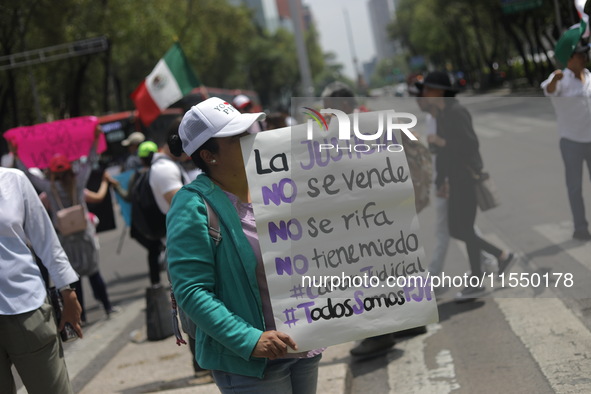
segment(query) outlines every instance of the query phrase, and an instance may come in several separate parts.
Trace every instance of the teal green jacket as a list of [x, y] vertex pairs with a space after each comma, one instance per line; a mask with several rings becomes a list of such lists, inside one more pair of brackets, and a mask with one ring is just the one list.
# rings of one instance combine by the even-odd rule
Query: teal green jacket
[[[236, 210], [225, 193], [206, 176], [202, 174], [194, 181], [178, 191], [172, 201], [171, 208], [167, 215], [167, 255], [172, 286], [178, 304], [197, 325], [196, 337], [196, 358], [201, 367], [212, 370], [219, 370], [242, 375], [262, 378], [267, 360], [250, 356], [265, 328], [259, 289], [255, 271], [257, 263], [255, 255], [244, 233]], [[203, 197], [218, 214], [222, 239], [217, 248], [207, 231], [207, 212]]]

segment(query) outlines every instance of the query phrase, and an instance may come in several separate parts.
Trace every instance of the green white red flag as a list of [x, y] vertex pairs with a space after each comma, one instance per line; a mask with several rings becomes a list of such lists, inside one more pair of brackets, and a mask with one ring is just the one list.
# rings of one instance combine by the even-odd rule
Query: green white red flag
[[588, 0], [575, 0], [574, 3], [575, 3], [575, 7], [578, 13], [580, 18], [587, 24], [587, 26], [584, 33], [583, 32], [582, 38], [588, 38], [590, 35], [589, 19], [589, 15], [585, 13], [584, 9], [586, 4]]
[[199, 80], [189, 64], [183, 51], [179, 43], [175, 43], [159, 61], [152, 71], [131, 95], [137, 109], [140, 119], [144, 125], [148, 126], [159, 116], [162, 111], [186, 95], [194, 88], [201, 84]]

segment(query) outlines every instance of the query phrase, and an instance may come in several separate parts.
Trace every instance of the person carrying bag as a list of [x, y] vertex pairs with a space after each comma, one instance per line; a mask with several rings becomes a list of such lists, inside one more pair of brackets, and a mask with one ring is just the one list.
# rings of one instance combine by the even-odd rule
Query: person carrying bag
[[78, 203], [77, 196], [74, 189], [71, 190], [71, 197], [73, 202], [72, 206], [65, 208], [57, 191], [53, 179], [51, 182], [51, 189], [54, 197], [60, 209], [56, 213], [56, 227], [60, 234], [65, 236], [86, 230], [88, 224], [87, 222], [86, 211], [82, 205]]

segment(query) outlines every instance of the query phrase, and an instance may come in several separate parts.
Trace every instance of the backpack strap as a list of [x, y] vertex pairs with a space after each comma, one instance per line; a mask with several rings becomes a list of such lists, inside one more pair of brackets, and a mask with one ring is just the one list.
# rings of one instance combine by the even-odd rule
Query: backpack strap
[[213, 209], [209, 204], [205, 198], [203, 198], [207, 211], [208, 221], [208, 226], [209, 234], [215, 243], [216, 247], [222, 239], [219, 222], [219, 218]]

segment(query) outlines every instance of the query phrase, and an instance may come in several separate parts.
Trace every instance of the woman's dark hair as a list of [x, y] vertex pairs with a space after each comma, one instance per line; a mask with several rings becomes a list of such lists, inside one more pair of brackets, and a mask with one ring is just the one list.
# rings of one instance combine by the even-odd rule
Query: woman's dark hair
[[[209, 174], [209, 169], [207, 165], [204, 160], [200, 156], [200, 151], [205, 150], [215, 154], [219, 151], [219, 147], [217, 142], [214, 138], [210, 138], [191, 155], [191, 158], [196, 167], [202, 170], [204, 173]], [[168, 146], [171, 153], [177, 157], [179, 157], [183, 154], [182, 142], [178, 133], [178, 125], [175, 131], [171, 129], [168, 135]]]
[[174, 156], [179, 157], [183, 154], [182, 146], [182, 142], [179, 136], [179, 127], [183, 117], [177, 117], [170, 123], [167, 134], [167, 143], [170, 151]]

